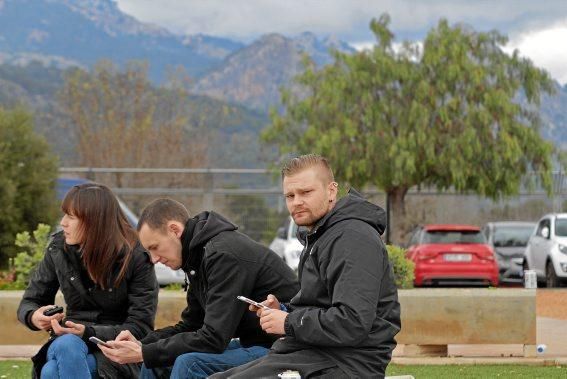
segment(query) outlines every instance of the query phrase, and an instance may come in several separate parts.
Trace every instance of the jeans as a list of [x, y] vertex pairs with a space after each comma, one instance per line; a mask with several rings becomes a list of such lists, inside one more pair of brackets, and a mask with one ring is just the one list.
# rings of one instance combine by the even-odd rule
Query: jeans
[[89, 379], [98, 377], [96, 361], [94, 355], [88, 353], [88, 348], [86, 344], [80, 337], [70, 334], [66, 334], [56, 338], [51, 344], [48, 349], [47, 356], [47, 361], [41, 371], [41, 378], [51, 379], [52, 378], [60, 378], [64, 379], [69, 378], [82, 378]]
[[[194, 378], [206, 378], [215, 373], [225, 371], [231, 368], [239, 366], [265, 356], [269, 350], [260, 346], [253, 346], [246, 348], [241, 346], [239, 340], [235, 339], [229, 343], [227, 348], [224, 352], [219, 354], [194, 352], [183, 354], [177, 357], [171, 370], [171, 379]], [[156, 379], [157, 377], [152, 370], [143, 365], [140, 374], [140, 379]]]

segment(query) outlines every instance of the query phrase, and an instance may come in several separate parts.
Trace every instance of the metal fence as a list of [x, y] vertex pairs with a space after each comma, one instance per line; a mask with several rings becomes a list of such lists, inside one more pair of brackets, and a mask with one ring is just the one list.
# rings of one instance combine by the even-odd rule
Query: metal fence
[[[158, 197], [171, 197], [185, 204], [193, 215], [203, 210], [214, 210], [226, 216], [239, 225], [241, 230], [257, 240], [267, 243], [273, 238], [277, 229], [284, 221], [287, 216], [279, 175], [273, 171], [262, 169], [227, 169], [205, 168], [190, 169], [100, 168], [69, 167], [59, 169], [62, 176], [77, 176], [107, 184], [138, 214], [147, 203]], [[553, 172], [553, 193], [550, 197], [543, 190], [534, 173], [527, 176], [518, 196], [494, 200], [483, 198], [473, 194], [461, 194], [450, 191], [441, 192], [434, 189], [411, 189], [406, 196], [406, 216], [403, 224], [404, 234], [409, 233], [416, 225], [428, 223], [464, 223], [482, 226], [485, 222], [501, 220], [536, 221], [545, 213], [567, 211], [567, 181], [563, 172]], [[379, 190], [368, 188], [361, 191], [369, 200], [386, 208], [386, 195]]]

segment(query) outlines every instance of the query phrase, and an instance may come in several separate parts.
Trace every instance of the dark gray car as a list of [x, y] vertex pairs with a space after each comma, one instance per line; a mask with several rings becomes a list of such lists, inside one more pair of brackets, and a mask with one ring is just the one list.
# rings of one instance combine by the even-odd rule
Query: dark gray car
[[523, 270], [522, 266], [527, 243], [535, 228], [536, 223], [528, 222], [515, 222], [508, 221], [504, 222], [492, 222], [488, 223], [483, 227], [483, 231], [489, 244], [494, 250], [499, 268], [500, 281], [506, 281], [510, 282], [521, 281], [523, 276]]

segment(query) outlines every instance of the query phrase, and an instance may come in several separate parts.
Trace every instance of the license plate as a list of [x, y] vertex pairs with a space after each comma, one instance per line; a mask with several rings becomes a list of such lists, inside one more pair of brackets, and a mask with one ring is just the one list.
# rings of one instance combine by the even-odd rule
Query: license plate
[[446, 254], [444, 255], [444, 259], [445, 261], [454, 262], [469, 262], [473, 259], [472, 258], [470, 254]]

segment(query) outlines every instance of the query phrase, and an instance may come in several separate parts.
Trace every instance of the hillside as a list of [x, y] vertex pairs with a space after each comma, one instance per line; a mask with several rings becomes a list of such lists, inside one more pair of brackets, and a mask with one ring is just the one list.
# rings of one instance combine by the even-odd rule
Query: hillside
[[271, 106], [278, 104], [280, 98], [279, 91], [281, 86], [290, 84], [292, 80], [302, 69], [302, 60], [303, 54], [307, 54], [320, 66], [330, 63], [332, 59], [329, 53], [330, 49], [336, 49], [349, 52], [355, 51], [346, 44], [330, 39], [319, 40], [311, 33], [304, 33], [295, 38], [288, 38], [278, 34], [269, 34], [262, 37], [250, 45], [237, 51], [228, 57], [215, 69], [208, 73], [198, 81], [195, 87], [195, 91], [212, 97], [243, 104], [255, 109], [266, 111]]
[[88, 66], [105, 57], [122, 64], [130, 60], [146, 60], [150, 63], [151, 77], [159, 81], [168, 66], [183, 65], [190, 75], [197, 76], [221, 61], [224, 57], [243, 45], [239, 43], [219, 38], [190, 38], [174, 35], [165, 29], [140, 22], [120, 11], [115, 2], [110, 0], [0, 0], [0, 60], [3, 62], [25, 64], [33, 60], [43, 60], [64, 65], [77, 64]]
[[[259, 131], [267, 124], [268, 120], [265, 114], [250, 110], [240, 105], [231, 104], [200, 95], [191, 95], [184, 107], [188, 121], [187, 128], [201, 134], [206, 134], [211, 145], [207, 153], [207, 163], [215, 167], [261, 167], [267, 159], [266, 154], [259, 146], [258, 137]], [[62, 166], [78, 165], [73, 131], [64, 128], [63, 115], [57, 102], [57, 94], [63, 83], [65, 71], [54, 67], [47, 67], [37, 62], [33, 62], [26, 66], [0, 65], [0, 107], [10, 108], [21, 106], [33, 112], [37, 131], [46, 137], [53, 149], [60, 157]]]

